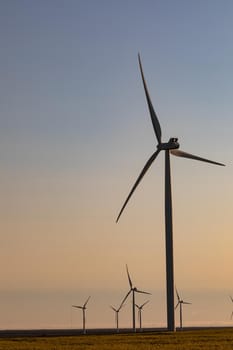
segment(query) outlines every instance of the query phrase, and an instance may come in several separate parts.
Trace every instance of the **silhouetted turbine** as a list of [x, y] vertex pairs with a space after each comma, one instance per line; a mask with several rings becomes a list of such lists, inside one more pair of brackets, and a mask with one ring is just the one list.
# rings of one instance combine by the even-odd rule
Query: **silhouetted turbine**
[[138, 309], [138, 315], [139, 319], [140, 331], [142, 331], [142, 310], [144, 306], [148, 303], [149, 303], [149, 300], [147, 301], [141, 305], [140, 306], [136, 304], [135, 305]]
[[151, 293], [139, 290], [135, 287], [133, 287], [132, 281], [130, 277], [129, 270], [128, 272], [128, 267], [126, 264], [126, 269], [129, 283], [130, 289], [128, 293], [126, 295], [121, 304], [122, 306], [126, 300], [131, 293], [132, 293], [132, 327], [134, 332], [136, 332], [135, 317], [135, 293], [140, 293], [144, 294], [151, 295]]
[[183, 327], [182, 314], [182, 308], [183, 304], [187, 304], [191, 305], [191, 303], [183, 301], [180, 297], [176, 288], [176, 293], [178, 301], [178, 302], [175, 308], [176, 310], [179, 305], [180, 307], [180, 329], [184, 328]]
[[223, 166], [224, 164], [216, 162], [187, 153], [179, 150], [178, 138], [171, 138], [167, 143], [163, 143], [161, 139], [162, 135], [160, 124], [152, 104], [147, 87], [143, 72], [140, 56], [138, 55], [139, 64], [144, 88], [147, 102], [155, 135], [158, 143], [157, 145], [157, 149], [152, 155], [146, 163], [135, 183], [132, 188], [121, 209], [117, 218], [116, 223], [119, 219], [129, 200], [142, 179], [160, 152], [161, 151], [165, 151], [165, 219], [166, 241], [166, 272], [167, 294], [167, 327], [169, 331], [175, 331], [174, 306], [174, 282], [173, 259], [173, 236], [172, 213], [172, 196], [171, 187], [170, 154], [180, 157], [197, 160], [217, 165]]
[[89, 296], [85, 303], [84, 302], [83, 306], [72, 305], [72, 307], [82, 309], [83, 319], [83, 333], [86, 334], [86, 317], [85, 313], [86, 309], [86, 306], [90, 298], [90, 296]]
[[[233, 304], [233, 300], [232, 296], [229, 296], [232, 302]], [[232, 320], [233, 315], [233, 311], [232, 311], [230, 319], [231, 318]]]
[[119, 312], [124, 305], [122, 302], [118, 309], [114, 308], [116, 307], [110, 306], [110, 307], [115, 313], [116, 329], [118, 333], [119, 331]]

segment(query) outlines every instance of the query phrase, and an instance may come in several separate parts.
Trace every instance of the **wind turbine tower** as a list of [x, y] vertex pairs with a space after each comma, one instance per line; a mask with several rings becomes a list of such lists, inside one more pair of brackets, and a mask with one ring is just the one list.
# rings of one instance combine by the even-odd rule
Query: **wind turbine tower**
[[82, 305], [84, 306], [72, 305], [72, 307], [82, 309], [83, 319], [83, 334], [86, 334], [86, 306], [90, 298], [90, 296], [89, 296], [85, 303]]
[[140, 306], [137, 304], [134, 305], [138, 308], [139, 323], [140, 329], [141, 332], [142, 330], [142, 310], [144, 306], [148, 303], [149, 303], [149, 300], [147, 301], [141, 305]]
[[[232, 296], [229, 296], [232, 303], [233, 303], [233, 299]], [[233, 312], [232, 310], [231, 317], [231, 321], [233, 316]]]
[[173, 240], [172, 208], [171, 174], [170, 163], [170, 155], [191, 159], [223, 166], [224, 164], [216, 162], [178, 150], [180, 146], [176, 137], [170, 138], [168, 142], [162, 142], [162, 136], [161, 127], [150, 98], [141, 63], [140, 57], [138, 54], [139, 65], [142, 79], [147, 102], [153, 127], [157, 141], [157, 148], [146, 163], [133, 186], [120, 211], [116, 221], [118, 221], [128, 202], [135, 190], [150, 167], [158, 155], [161, 151], [165, 151], [165, 235], [166, 257], [166, 279], [167, 301], [167, 329], [170, 331], [175, 331], [174, 302], [174, 285]]
[[121, 306], [120, 304], [119, 308], [116, 309], [115, 307], [111, 306], [110, 307], [115, 313], [116, 326], [116, 330], [118, 334], [119, 332], [119, 313], [121, 309], [124, 305], [121, 303]]
[[123, 305], [126, 300], [131, 293], [132, 293], [132, 328], [135, 333], [136, 331], [135, 312], [135, 293], [139, 293], [144, 294], [151, 295], [151, 293], [139, 290], [135, 287], [133, 287], [133, 284], [128, 270], [128, 266], [126, 264], [126, 269], [129, 283], [130, 289], [123, 300], [121, 305]]
[[182, 331], [183, 327], [182, 311], [182, 308], [183, 304], [187, 304], [191, 305], [192, 304], [181, 299], [178, 293], [177, 289], [176, 288], [176, 293], [178, 301], [176, 306], [175, 308], [176, 310], [179, 305], [180, 307], [180, 328]]

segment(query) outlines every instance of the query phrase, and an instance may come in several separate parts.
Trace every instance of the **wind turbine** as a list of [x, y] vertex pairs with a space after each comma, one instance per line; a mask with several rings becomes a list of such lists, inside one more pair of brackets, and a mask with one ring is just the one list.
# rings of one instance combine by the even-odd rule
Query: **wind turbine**
[[183, 301], [180, 297], [176, 288], [176, 293], [178, 301], [176, 306], [175, 308], [176, 310], [179, 305], [180, 307], [180, 329], [184, 328], [183, 327], [182, 318], [182, 308], [183, 304], [191, 304], [191, 303]]
[[149, 300], [147, 301], [141, 305], [140, 306], [136, 304], [135, 305], [138, 309], [139, 322], [140, 326], [140, 331], [142, 331], [142, 310], [144, 306], [148, 303], [149, 303]]
[[119, 312], [124, 305], [123, 304], [122, 302], [120, 306], [119, 307], [119, 308], [116, 309], [115, 307], [111, 306], [110, 307], [115, 313], [116, 326], [117, 332], [118, 334], [119, 332]]
[[[233, 304], [233, 300], [232, 296], [229, 296], [232, 302]], [[231, 321], [233, 316], [233, 312], [232, 310], [231, 317]]]
[[165, 150], [165, 221], [166, 243], [166, 276], [167, 298], [167, 327], [169, 331], [175, 331], [174, 306], [174, 282], [173, 259], [173, 236], [172, 213], [172, 201], [171, 182], [170, 159], [170, 154], [175, 156], [187, 158], [223, 166], [223, 164], [199, 157], [182, 151], [178, 149], [180, 146], [177, 138], [172, 137], [167, 143], [163, 143], [161, 139], [162, 135], [160, 124], [152, 104], [144, 76], [141, 62], [139, 54], [138, 55], [139, 65], [145, 93], [148, 106], [154, 131], [158, 142], [156, 151], [152, 155], [146, 163], [132, 188], [121, 209], [117, 218], [116, 223], [119, 219], [129, 200], [142, 179], [160, 152]]
[[90, 298], [90, 296], [89, 296], [85, 303], [84, 302], [83, 306], [72, 305], [72, 307], [82, 309], [83, 319], [83, 334], [86, 334], [86, 317], [85, 313], [86, 309], [86, 306]]
[[126, 269], [129, 283], [130, 289], [123, 300], [121, 304], [122, 306], [126, 300], [131, 293], [132, 293], [132, 317], [133, 331], [136, 332], [135, 317], [135, 293], [140, 293], [144, 294], [151, 295], [151, 293], [139, 290], [135, 287], [133, 287], [133, 284], [128, 270], [128, 266], [126, 264]]

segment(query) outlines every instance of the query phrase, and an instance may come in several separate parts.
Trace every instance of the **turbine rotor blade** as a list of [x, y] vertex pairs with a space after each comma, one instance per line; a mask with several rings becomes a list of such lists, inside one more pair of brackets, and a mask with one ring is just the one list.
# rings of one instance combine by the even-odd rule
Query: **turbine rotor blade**
[[139, 310], [140, 308], [140, 306], [135, 303], [135, 305]]
[[149, 300], [146, 301], [146, 302], [141, 305], [141, 309], [142, 308], [148, 303], [149, 303]]
[[130, 274], [129, 273], [127, 264], [126, 263], [126, 267], [128, 279], [131, 290], [132, 288], [132, 281], [130, 277]]
[[131, 292], [131, 288], [130, 290], [126, 295], [121, 304], [120, 307], [121, 308], [126, 300], [130, 294]]
[[233, 302], [233, 300], [232, 296], [229, 296], [232, 302]]
[[118, 311], [112, 306], [109, 307], [116, 312]]
[[140, 55], [138, 53], [138, 58], [139, 62], [140, 70], [143, 83], [144, 89], [146, 96], [148, 106], [152, 122], [155, 134], [157, 138], [159, 145], [161, 142], [161, 129], [159, 121], [153, 107], [148, 90], [146, 82], [144, 76]]
[[175, 288], [178, 301], [180, 301], [180, 297], [178, 293], [177, 288]]
[[175, 310], [176, 310], [180, 303], [178, 302], [176, 306], [175, 305]]
[[180, 157], [189, 158], [187, 159], [192, 159], [205, 162], [217, 165], [224, 166], [226, 165], [224, 164], [213, 161], [197, 156], [184, 152], [178, 149], [173, 149], [169, 151], [171, 152], [170, 153], [176, 156]]
[[83, 306], [84, 308], [87, 304], [90, 298], [90, 295], [84, 304]]
[[72, 305], [72, 307], [82, 309], [84, 308], [81, 306]]
[[193, 303], [188, 302], [184, 302], [183, 300], [183, 304], [186, 304], [191, 305]]
[[131, 190], [122, 207], [120, 211], [116, 220], [117, 223], [119, 219], [128, 202], [135, 190], [146, 173], [147, 171], [150, 167], [157, 156], [159, 154], [160, 150], [155, 151], [153, 154], [149, 159], [142, 170], [134, 185]]
[[151, 295], [151, 293], [143, 291], [137, 289], [136, 292], [139, 293], [144, 294]]
[[121, 304], [117, 310], [118, 312], [122, 309], [121, 308], [125, 306], [125, 304], [122, 304], [121, 302]]

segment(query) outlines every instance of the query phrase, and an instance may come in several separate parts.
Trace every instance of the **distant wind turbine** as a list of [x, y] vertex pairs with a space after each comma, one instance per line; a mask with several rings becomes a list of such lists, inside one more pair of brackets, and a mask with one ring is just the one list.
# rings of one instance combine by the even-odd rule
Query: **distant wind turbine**
[[[232, 296], [229, 296], [232, 302], [233, 304], [233, 300]], [[233, 315], [233, 311], [232, 311], [230, 319], [231, 318], [232, 320]]]
[[135, 317], [135, 293], [140, 293], [144, 294], [151, 295], [151, 293], [139, 290], [135, 287], [133, 287], [133, 284], [128, 270], [128, 266], [126, 264], [126, 268], [129, 284], [130, 288], [129, 292], [128, 292], [123, 300], [121, 305], [123, 305], [126, 300], [131, 293], [132, 293], [132, 319], [133, 331], [136, 332]]
[[117, 332], [119, 332], [119, 313], [121, 309], [124, 305], [125, 304], [120, 303], [122, 304], [118, 307], [120, 308], [116, 308], [112, 306], [109, 307], [115, 312], [116, 328]]
[[182, 308], [183, 304], [190, 304], [191, 306], [191, 303], [187, 302], [182, 300], [179, 295], [177, 290], [176, 288], [176, 293], [178, 301], [176, 306], [175, 308], [176, 310], [179, 305], [180, 307], [180, 329], [184, 328], [183, 327], [182, 314]]
[[139, 323], [140, 327], [140, 331], [142, 331], [142, 310], [144, 306], [148, 303], [149, 303], [149, 300], [147, 301], [141, 305], [140, 306], [137, 304], [134, 305], [138, 308]]
[[84, 302], [83, 306], [72, 305], [72, 307], [82, 309], [83, 319], [83, 334], [86, 334], [86, 316], [85, 312], [86, 310], [86, 306], [90, 298], [90, 296], [89, 296], [85, 303]]
[[157, 139], [157, 150], [152, 155], [146, 163], [135, 183], [132, 188], [121, 209], [116, 221], [117, 223], [128, 202], [138, 185], [160, 152], [165, 150], [165, 220], [166, 242], [166, 273], [167, 295], [167, 327], [169, 331], [175, 331], [174, 306], [174, 282], [173, 259], [173, 236], [172, 213], [172, 201], [171, 182], [170, 159], [170, 154], [180, 157], [192, 159], [209, 163], [223, 166], [224, 164], [216, 162], [178, 150], [179, 146], [178, 139], [174, 137], [164, 144], [161, 139], [162, 135], [160, 124], [153, 107], [147, 87], [143, 72], [140, 56], [138, 55], [139, 64], [144, 88], [147, 102], [155, 135]]

